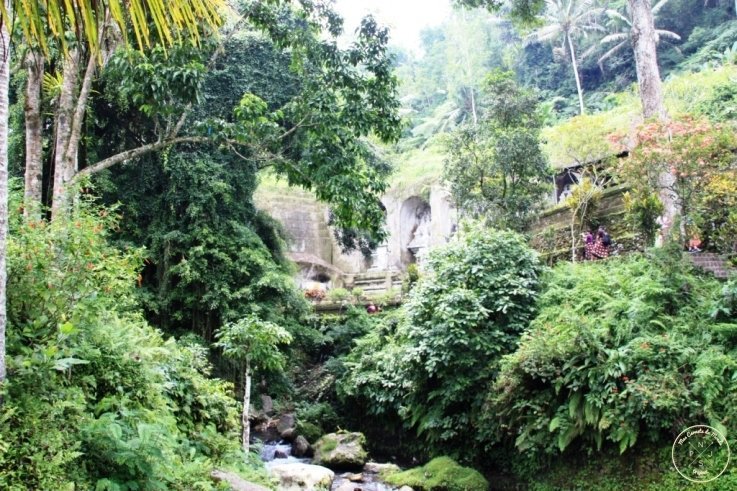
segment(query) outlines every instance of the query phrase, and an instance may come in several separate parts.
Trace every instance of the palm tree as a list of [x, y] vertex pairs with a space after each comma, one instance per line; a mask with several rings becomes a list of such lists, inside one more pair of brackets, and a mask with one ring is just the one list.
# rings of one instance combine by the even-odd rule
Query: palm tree
[[93, 3], [86, 0], [4, 0], [0, 5], [0, 385], [4, 382], [6, 375], [5, 352], [6, 304], [6, 245], [8, 226], [8, 132], [10, 43], [13, 27], [17, 27], [27, 44], [48, 53], [50, 43], [60, 44], [65, 52], [69, 51], [65, 37], [67, 33], [75, 33], [78, 41], [87, 44], [93, 60], [100, 51], [99, 27], [109, 22], [117, 24], [123, 34], [129, 25], [133, 28], [138, 46], [142, 49], [150, 45], [153, 37], [149, 27], [149, 22], [153, 23], [159, 41], [168, 46], [184, 37], [198, 41], [203, 28], [218, 26], [221, 21], [220, 10], [225, 6], [225, 0], [99, 0]]
[[584, 104], [576, 54], [574, 43], [574, 39], [580, 36], [585, 36], [592, 31], [599, 31], [603, 29], [596, 21], [598, 16], [603, 13], [603, 9], [595, 6], [595, 0], [546, 0], [546, 9], [543, 19], [545, 25], [533, 32], [526, 38], [530, 41], [539, 42], [549, 41], [554, 42], [559, 40], [561, 44], [560, 48], [563, 52], [567, 52], [570, 57], [574, 73], [580, 106], [580, 113], [584, 114]]
[[[617, 43], [599, 58], [598, 62], [601, 68], [604, 61], [612, 56], [628, 45], [631, 46], [632, 36], [632, 16], [629, 7], [625, 5], [625, 9], [623, 13], [610, 9], [606, 9], [606, 14], [611, 19], [610, 26], [618, 30], [610, 34], [601, 39], [600, 44], [604, 45]], [[677, 33], [670, 31], [655, 28], [656, 42], [665, 39], [680, 41], [681, 37]], [[652, 8], [653, 20], [657, 22], [657, 14], [669, 0], [659, 0]]]

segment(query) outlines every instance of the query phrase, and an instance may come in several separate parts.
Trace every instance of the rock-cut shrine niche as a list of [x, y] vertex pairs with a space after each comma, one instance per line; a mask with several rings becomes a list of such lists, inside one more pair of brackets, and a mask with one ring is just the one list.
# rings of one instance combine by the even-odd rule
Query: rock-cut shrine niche
[[409, 264], [414, 263], [422, 263], [425, 256], [430, 246], [431, 232], [431, 218], [432, 220], [431, 208], [428, 202], [418, 196], [413, 196], [404, 201], [401, 208], [400, 215], [400, 230], [401, 258], [402, 266], [405, 267]]

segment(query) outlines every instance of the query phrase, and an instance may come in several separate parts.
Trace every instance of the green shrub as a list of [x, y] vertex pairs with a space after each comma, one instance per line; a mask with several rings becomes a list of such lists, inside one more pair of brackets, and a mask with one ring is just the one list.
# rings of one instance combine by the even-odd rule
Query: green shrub
[[402, 289], [403, 293], [407, 293], [413, 288], [420, 278], [420, 272], [418, 267], [416, 263], [412, 263], [408, 265], [406, 273], [406, 277], [403, 283], [403, 287]]
[[313, 443], [315, 442], [322, 436], [324, 432], [321, 427], [313, 423], [307, 422], [298, 421], [296, 426], [297, 434], [303, 436], [308, 442]]
[[391, 287], [386, 291], [376, 296], [372, 297], [373, 302], [377, 305], [381, 307], [386, 307], [391, 304], [396, 302], [401, 296], [401, 291], [395, 287]]
[[366, 311], [360, 307], [349, 305], [342, 314], [321, 316], [315, 319], [319, 331], [324, 337], [322, 346], [324, 354], [342, 355], [348, 352], [354, 344], [355, 340], [365, 335], [371, 328], [374, 323], [373, 317], [368, 315]]
[[471, 227], [461, 233], [457, 240], [430, 254], [427, 273], [414, 288], [395, 328], [388, 324], [377, 328], [357, 343], [357, 347], [345, 360], [346, 369], [337, 391], [344, 401], [375, 415], [398, 415], [436, 451], [472, 457], [476, 450], [467, 446], [467, 435], [474, 432], [485, 395], [485, 387], [495, 378], [501, 356], [514, 350], [519, 336], [532, 318], [542, 270], [537, 254], [527, 246], [524, 239], [516, 233]]
[[327, 294], [327, 300], [334, 302], [342, 302], [347, 300], [350, 298], [351, 294], [347, 289], [343, 288], [334, 288], [329, 290]]
[[724, 339], [725, 326], [737, 326], [728, 294], [716, 280], [695, 273], [678, 251], [660, 251], [656, 254], [635, 256], [598, 263], [560, 265], [547, 279], [547, 288], [540, 301], [540, 313], [522, 338], [518, 351], [503, 358], [501, 372], [489, 396], [485, 413], [487, 443], [495, 441], [501, 435], [511, 438], [519, 450], [561, 452], [574, 443], [591, 448], [601, 448], [607, 441], [623, 452], [642, 439], [660, 444], [670, 442], [691, 421], [698, 421], [719, 428], [733, 440], [733, 435], [725, 428], [737, 415], [737, 364], [733, 342]]
[[395, 486], [408, 486], [416, 490], [427, 491], [485, 491], [489, 489], [489, 483], [479, 472], [471, 468], [463, 467], [448, 457], [437, 457], [421, 467], [416, 468], [401, 472], [394, 472], [383, 476], [386, 482]]
[[110, 212], [82, 199], [68, 215], [58, 216], [52, 221], [24, 221], [13, 215], [9, 254], [7, 356], [8, 370], [0, 428], [0, 489], [89, 489], [112, 490], [157, 489], [185, 490], [214, 488], [209, 475], [213, 467], [221, 465], [243, 470], [254, 467], [245, 464], [237, 442], [238, 414], [230, 383], [209, 379], [210, 369], [206, 351], [195, 344], [178, 343], [146, 325], [136, 307], [134, 291], [142, 254], [138, 251], [120, 251], [107, 244], [107, 233], [116, 223]]
[[632, 193], [628, 192], [624, 193], [623, 197], [625, 209], [625, 218], [632, 230], [641, 236], [643, 243], [645, 247], [650, 247], [654, 245], [655, 239], [660, 226], [657, 219], [662, 215], [664, 208], [662, 203], [657, 195], [651, 192], [643, 192], [641, 191]]
[[356, 287], [351, 290], [351, 294], [353, 298], [355, 301], [359, 301], [363, 299], [365, 295], [365, 293], [363, 289]]
[[[325, 432], [332, 432], [337, 428], [338, 422], [338, 417], [333, 407], [325, 402], [313, 403], [303, 402], [296, 405], [296, 411], [298, 422], [304, 425], [310, 425], [315, 428], [307, 428], [307, 430], [313, 432], [317, 429], [320, 433], [317, 437], [321, 436]], [[315, 442], [306, 436], [304, 435], [310, 442]]]

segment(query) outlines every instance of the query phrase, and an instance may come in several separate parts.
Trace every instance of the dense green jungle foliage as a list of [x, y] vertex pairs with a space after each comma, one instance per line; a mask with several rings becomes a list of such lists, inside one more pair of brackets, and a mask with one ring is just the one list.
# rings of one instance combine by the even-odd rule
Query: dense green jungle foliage
[[[562, 264], [540, 277], [538, 263], [510, 262], [504, 258], [520, 257], [519, 239], [506, 233], [468, 235], [459, 243], [434, 255], [429, 272], [421, 279], [404, 307], [375, 321], [375, 328], [339, 361], [329, 363], [336, 374], [340, 412], [369, 427], [381, 425], [386, 433], [374, 432], [378, 452], [388, 452], [382, 445], [405, 445], [403, 451], [430, 457], [449, 454], [485, 469], [503, 481], [560, 483], [560, 465], [548, 467], [563, 456], [573, 462], [580, 456], [598, 454], [597, 463], [609, 462], [614, 470], [606, 479], [616, 482], [628, 460], [618, 461], [617, 453], [629, 452], [630, 458], [647, 448], [663, 456], [677, 434], [693, 421], [703, 421], [721, 430], [734, 443], [735, 346], [733, 333], [737, 318], [734, 281], [723, 284], [694, 270], [677, 250], [660, 250], [601, 263]], [[678, 489], [666, 457], [644, 472], [648, 486]], [[724, 477], [713, 489], [730, 489], [733, 477]], [[428, 443], [422, 447], [410, 445], [413, 433]], [[437, 278], [459, 278], [450, 283]]]
[[[152, 155], [136, 165], [119, 167], [105, 177], [106, 202], [119, 202], [124, 217], [122, 240], [147, 248], [150, 260], [143, 272], [144, 304], [152, 321], [163, 328], [177, 332], [194, 332], [209, 340], [224, 320], [237, 319], [249, 313], [256, 313], [284, 323], [291, 321], [279, 312], [290, 311], [290, 320], [306, 310], [306, 306], [293, 287], [291, 268], [282, 256], [283, 243], [276, 222], [255, 209], [251, 196], [257, 184], [258, 160], [240, 158], [228, 148], [209, 145], [194, 147], [179, 147], [158, 155]], [[233, 119], [232, 108], [238, 106], [243, 93], [253, 93], [279, 108], [295, 93], [296, 77], [289, 71], [289, 56], [278, 53], [268, 41], [254, 34], [247, 34], [230, 39], [216, 64], [204, 78], [200, 96], [203, 102], [198, 105], [194, 116], [204, 121]], [[131, 139], [141, 138], [141, 126], [137, 125], [129, 135]], [[147, 131], [155, 133], [155, 122], [150, 120]], [[105, 125], [106, 131], [119, 132], [115, 125]], [[112, 73], [108, 84], [120, 83]], [[100, 141], [110, 141], [101, 133]]]
[[[0, 393], [0, 489], [97, 490], [214, 489], [212, 469], [231, 469], [250, 481], [274, 488], [254, 450], [245, 455], [238, 443], [246, 369], [254, 371], [252, 415], [262, 409], [259, 394], [273, 397], [274, 415], [295, 413], [297, 433], [313, 443], [324, 434], [344, 429], [364, 432], [371, 457], [415, 467], [383, 476], [390, 482], [420, 489], [682, 489], [684, 483], [669, 463], [673, 437], [692, 423], [707, 423], [723, 432], [737, 449], [737, 281], [720, 281], [693, 267], [676, 244], [653, 250], [663, 206], [656, 189], [663, 170], [674, 170], [684, 235], [699, 236], [710, 250], [734, 254], [737, 231], [737, 182], [734, 163], [734, 121], [737, 116], [737, 23], [734, 3], [673, 0], [655, 2], [661, 41], [658, 50], [670, 122], [640, 124], [626, 1], [617, 0], [594, 9], [600, 16], [574, 34], [585, 115], [580, 108], [569, 50], [540, 13], [545, 1], [515, 0], [503, 8], [494, 0], [458, 0], [453, 3], [493, 10], [456, 10], [445, 23], [422, 33], [423, 57], [389, 49], [389, 32], [367, 17], [349, 47], [337, 42], [341, 20], [319, 2], [235, 1], [243, 18], [230, 12], [219, 38], [106, 53], [92, 84], [77, 157], [82, 171], [126, 149], [159, 143], [180, 131], [178, 143], [128, 159], [82, 180], [68, 213], [25, 217], [19, 188], [12, 193], [10, 221], [7, 342], [8, 378]], [[387, 237], [381, 195], [407, 187], [423, 197], [428, 185], [443, 180], [465, 219], [453, 239], [407, 270], [401, 304], [368, 315], [363, 292], [336, 288], [326, 294], [338, 312], [318, 314], [296, 285], [285, 230], [254, 203], [254, 192], [265, 178], [304, 188], [326, 203], [338, 244], [368, 254]], [[640, 252], [596, 262], [544, 264], [528, 228], [543, 207], [553, 168], [613, 156], [602, 163], [615, 184], [625, 187], [622, 221], [640, 241]], [[62, 52], [48, 53], [42, 103], [43, 203], [51, 205], [59, 104], [64, 89]], [[10, 174], [23, 176], [26, 70], [18, 63], [12, 68]], [[736, 489], [737, 475], [732, 469], [704, 489]], [[574, 217], [572, 229], [594, 223], [590, 216]], [[640, 145], [623, 156], [631, 139]]]
[[454, 132], [444, 143], [447, 153], [443, 177], [461, 214], [484, 220], [488, 225], [521, 231], [525, 229], [544, 203], [544, 196], [549, 190], [549, 185], [552, 175], [540, 144], [540, 131], [542, 123], [535, 94], [518, 86], [512, 72], [494, 71], [488, 77], [478, 99], [484, 110], [478, 110], [478, 121], [474, 124], [469, 124]]
[[20, 200], [14, 200], [9, 253], [10, 267], [8, 309], [10, 327], [7, 346], [9, 379], [3, 390], [4, 399], [0, 435], [0, 484], [3, 489], [21, 490], [30, 489], [58, 490], [213, 489], [209, 475], [214, 465], [236, 468], [253, 480], [268, 483], [267, 479], [245, 464], [237, 440], [238, 414], [230, 383], [211, 378], [207, 347], [193, 339], [173, 340], [145, 322], [137, 305], [136, 280], [143, 256], [141, 249], [118, 249], [109, 243], [119, 220], [114, 211], [82, 199], [68, 216], [52, 221], [25, 221], [19, 216]]
[[[546, 124], [552, 124], [578, 114], [578, 104], [569, 53], [561, 40], [539, 41], [533, 35], [536, 28], [513, 24], [506, 17], [480, 11], [457, 11], [444, 25], [424, 30], [422, 41], [424, 55], [420, 57], [406, 52], [399, 52], [397, 73], [402, 81], [402, 97], [410, 123], [401, 144], [401, 151], [430, 144], [435, 136], [474, 119], [474, 113], [484, 108], [480, 95], [486, 73], [494, 69], [512, 70], [521, 84], [538, 91]], [[662, 78], [667, 79], [687, 71], [710, 70], [715, 66], [732, 61], [737, 31], [734, 4], [728, 2], [704, 3], [697, 0], [666, 0], [656, 13], [656, 26], [659, 30], [675, 33], [680, 39], [663, 35], [658, 52]], [[617, 42], [602, 41], [606, 37], [628, 32], [626, 1], [606, 2], [607, 11], [589, 21], [597, 27], [585, 35], [574, 35], [585, 103], [589, 112], [608, 110], [619, 105], [617, 93], [629, 90], [636, 81], [634, 56], [627, 38], [616, 37]], [[605, 59], [600, 59], [615, 46], [617, 50]], [[585, 3], [574, 3], [573, 9]]]

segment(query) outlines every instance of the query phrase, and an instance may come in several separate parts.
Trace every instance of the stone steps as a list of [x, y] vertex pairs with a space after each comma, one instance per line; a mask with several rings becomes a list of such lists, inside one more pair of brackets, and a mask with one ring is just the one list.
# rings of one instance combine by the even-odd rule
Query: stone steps
[[402, 275], [398, 272], [380, 272], [378, 273], [364, 273], [354, 275], [352, 281], [352, 287], [362, 289], [364, 293], [370, 296], [386, 293], [389, 288], [401, 288], [402, 282]]
[[716, 278], [725, 279], [737, 274], [737, 268], [731, 267], [724, 257], [715, 253], [705, 253], [686, 253], [686, 255], [693, 264], [698, 268], [712, 273]]

